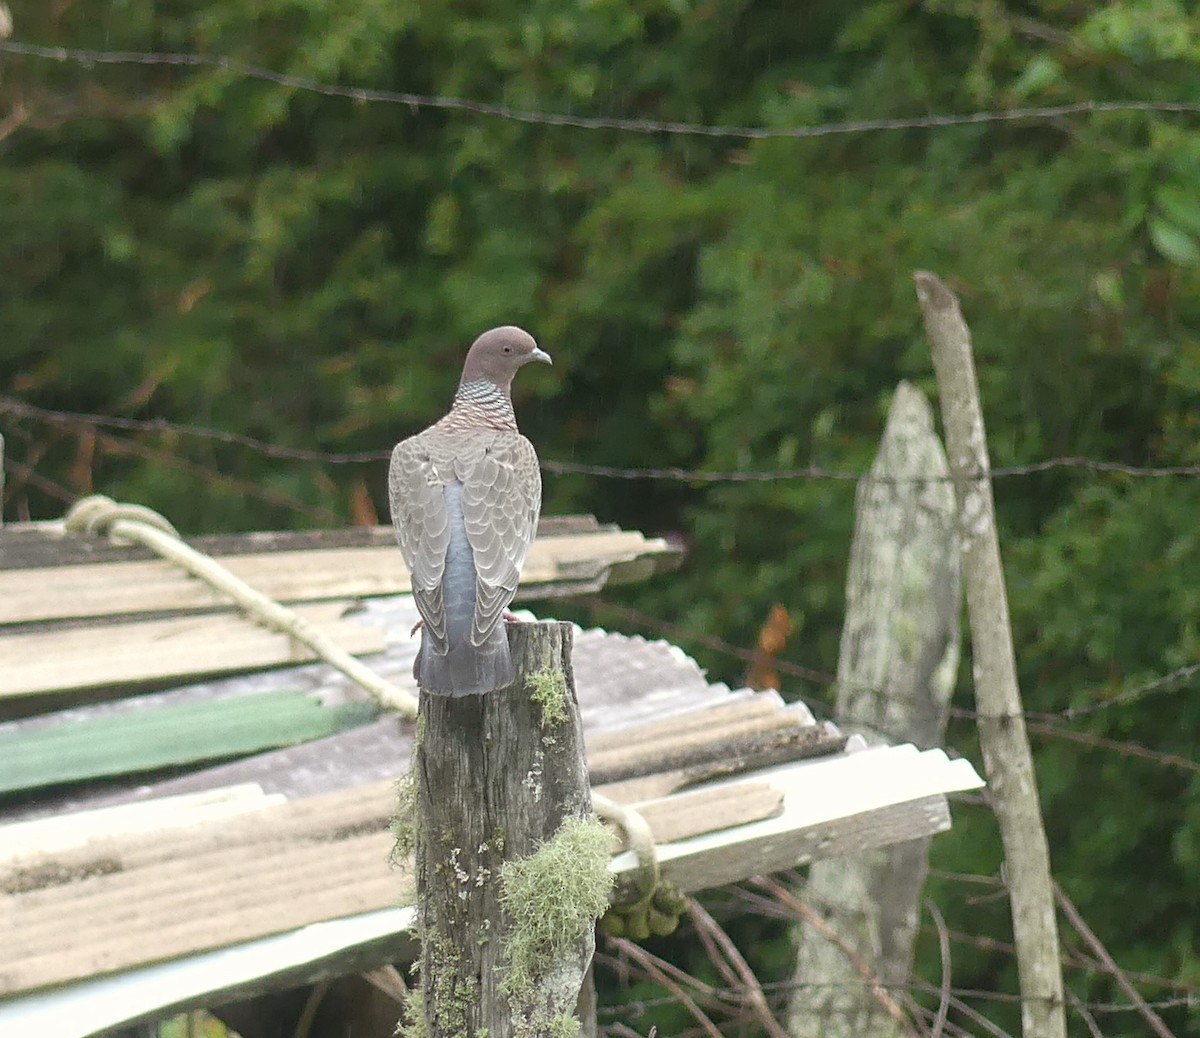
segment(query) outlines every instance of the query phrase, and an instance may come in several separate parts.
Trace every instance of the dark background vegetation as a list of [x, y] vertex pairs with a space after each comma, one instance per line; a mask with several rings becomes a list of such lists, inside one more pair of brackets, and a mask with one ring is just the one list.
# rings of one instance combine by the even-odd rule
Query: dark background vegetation
[[[574, 128], [322, 95], [215, 67], [83, 64], [0, 53], [0, 393], [41, 407], [206, 426], [292, 447], [340, 453], [386, 448], [445, 410], [466, 344], [491, 324], [518, 323], [532, 330], [556, 362], [518, 379], [517, 412], [544, 459], [630, 467], [766, 470], [809, 465], [856, 471], [868, 465], [898, 378], [935, 390], [909, 273], [928, 267], [954, 284], [973, 329], [994, 465], [1071, 454], [1148, 466], [1200, 464], [1200, 120], [1194, 112], [1128, 112], [768, 140]], [[56, 0], [14, 4], [15, 40], [105, 50], [207, 52], [324, 83], [467, 97], [528, 110], [771, 127], [1119, 99], [1200, 102], [1200, 16], [1176, 0], [888, 0], [773, 3], [756, 0], [548, 0], [455, 4], [409, 0]], [[998, 481], [996, 490], [1020, 672], [1028, 709], [1050, 713], [1094, 701], [1200, 658], [1199, 480], [1057, 470]], [[783, 660], [829, 672], [836, 664], [854, 483], [820, 478], [714, 484], [547, 474], [546, 513], [580, 512], [686, 541], [690, 557], [679, 574], [557, 610], [583, 622], [654, 635], [658, 620], [720, 680], [743, 681], [744, 661], [704, 646], [702, 636], [751, 647], [776, 602], [794, 625]], [[1117, 741], [1117, 750], [1035, 735], [1038, 772], [1057, 877], [1123, 967], [1199, 985], [1200, 699], [1187, 681], [1069, 723], [1070, 731]], [[187, 533], [385, 521], [384, 463], [301, 462], [190, 435], [94, 431], [7, 414], [7, 519], [58, 517], [69, 497], [92, 489], [159, 509]], [[965, 804], [933, 851], [938, 869], [993, 876], [1001, 863], [994, 822], [985, 809]], [[940, 880], [930, 889], [955, 933], [1010, 940], [1006, 904]], [[956, 939], [955, 986], [1015, 992], [1011, 958]], [[783, 927], [748, 919], [737, 933], [765, 979], [787, 979]], [[1120, 1000], [1110, 982], [1077, 970], [1069, 983], [1086, 1000]], [[669, 1006], [630, 1022], [678, 1034], [688, 1018]], [[783, 690], [822, 707], [829, 689], [784, 675]], [[1136, 1014], [1103, 1016], [1109, 1038], [1146, 1033]], [[975, 757], [969, 722], [955, 723], [948, 741]], [[1200, 1035], [1193, 1014], [1166, 1010], [1179, 1035]], [[1015, 1031], [1015, 1007], [982, 1003], [988, 1015]], [[926, 940], [920, 973], [937, 981], [936, 941]], [[1130, 756], [1130, 741], [1178, 760]], [[971, 704], [968, 666], [955, 702]]]

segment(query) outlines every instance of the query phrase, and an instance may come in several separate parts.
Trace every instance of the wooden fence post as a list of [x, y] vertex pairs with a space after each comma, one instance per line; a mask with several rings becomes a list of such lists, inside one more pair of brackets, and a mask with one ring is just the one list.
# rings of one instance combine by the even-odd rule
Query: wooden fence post
[[608, 869], [613, 843], [610, 832], [591, 816], [590, 789], [570, 658], [572, 629], [568, 623], [509, 624], [508, 633], [517, 679], [513, 686], [480, 696], [448, 697], [421, 694], [413, 772], [416, 783], [416, 848], [421, 988], [429, 1038], [535, 1038], [566, 1038], [579, 1032], [574, 1009], [594, 948], [594, 922], [606, 907], [612, 880]]
[[1004, 849], [1022, 1003], [1022, 1021], [1025, 1038], [1066, 1038], [1062, 974], [1049, 854], [1016, 671], [1008, 607], [995, 520], [989, 458], [969, 332], [956, 297], [935, 274], [916, 271], [914, 278], [937, 377], [946, 440], [958, 507], [964, 579], [970, 624], [979, 738], [992, 801]]
[[[871, 743], [910, 741], [925, 749], [942, 743], [959, 660], [961, 592], [955, 502], [945, 455], [933, 427], [932, 411], [922, 392], [902, 381], [896, 390], [876, 460], [857, 490], [855, 527], [847, 578], [847, 602], [838, 665], [836, 721], [843, 732], [862, 734]], [[793, 1038], [890, 1038], [901, 1033], [898, 1022], [868, 987], [847, 950], [869, 967], [886, 990], [908, 983], [928, 859], [928, 837], [850, 857], [818, 861], [811, 867], [804, 900], [847, 945], [841, 948], [810, 922], [799, 926], [795, 991], [789, 1008], [788, 1029]]]

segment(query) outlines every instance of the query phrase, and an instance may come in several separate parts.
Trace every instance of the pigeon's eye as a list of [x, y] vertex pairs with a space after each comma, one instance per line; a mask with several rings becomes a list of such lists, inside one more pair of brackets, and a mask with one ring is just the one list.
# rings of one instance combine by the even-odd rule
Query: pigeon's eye
[[513, 353], [513, 349], [510, 345], [506, 345], [502, 347], [502, 352], [507, 355]]

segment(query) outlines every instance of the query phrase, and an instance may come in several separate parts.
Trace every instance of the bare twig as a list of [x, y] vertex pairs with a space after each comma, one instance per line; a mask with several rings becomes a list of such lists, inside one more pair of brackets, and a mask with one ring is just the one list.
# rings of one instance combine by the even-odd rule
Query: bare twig
[[[931, 1027], [937, 1016], [937, 1011], [923, 1006], [912, 996], [908, 995], [905, 1000], [906, 1006], [916, 1019], [925, 1022]], [[974, 1038], [972, 1033], [959, 1025], [947, 1020], [944, 1026], [944, 1034], [952, 1038]]]
[[[984, 1031], [996, 1038], [1015, 1038], [1010, 1033], [1005, 1031], [959, 998], [952, 995], [950, 999], [951, 1007]], [[917, 982], [915, 986], [922, 990], [936, 994], [940, 992], [934, 985], [923, 982]]]
[[[741, 979], [727, 958], [718, 946], [711, 932], [704, 928], [693, 913], [691, 915], [697, 936], [704, 948], [709, 960], [721, 975], [729, 986], [730, 990], [737, 990], [743, 986]], [[690, 913], [690, 903], [694, 899], [688, 898]]]
[[1094, 952], [1103, 966], [1129, 998], [1154, 1032], [1160, 1038], [1175, 1038], [1161, 1018], [1146, 1002], [1124, 972], [1117, 964], [1100, 940], [1083, 919], [1077, 908], [1058, 883], [1054, 881], [1054, 894], [1056, 902], [1075, 930]]
[[675, 979], [677, 983], [692, 988], [697, 996], [719, 1004], [723, 1002], [732, 1004], [737, 1001], [730, 989], [723, 990], [710, 985], [676, 965], [638, 946], [647, 960], [653, 963], [659, 970]]
[[[30, 113], [22, 101], [18, 100], [13, 106], [9, 114], [0, 121], [0, 143], [28, 121]], [[0, 5], [0, 19], [3, 15], [3, 5]]]
[[945, 921], [940, 911], [931, 899], [926, 899], [925, 903], [937, 929], [941, 962], [941, 982], [939, 1006], [930, 1033], [930, 1038], [941, 1038], [946, 1023], [951, 995], [952, 976], [951, 971], [951, 957], [949, 937]]
[[311, 990], [306, 1000], [301, 1014], [294, 1031], [293, 1038], [308, 1038], [319, 1007], [330, 987], [331, 981], [327, 979], [318, 982]]
[[609, 938], [612, 942], [631, 958], [638, 962], [645, 971], [676, 996], [679, 1001], [692, 1015], [697, 1022], [711, 1038], [723, 1038], [720, 1031], [713, 1022], [679, 984], [663, 970], [659, 966], [651, 955], [635, 943], [623, 938]]
[[973, 874], [948, 871], [931, 868], [928, 873], [929, 877], [934, 878], [950, 880], [958, 882], [995, 887], [1004, 887], [1003, 881], [997, 875]]
[[1124, 705], [1140, 699], [1150, 693], [1183, 681], [1200, 673], [1200, 662], [1179, 667], [1168, 673], [1127, 688], [1116, 694], [1085, 705], [1066, 707], [1057, 715], [1068, 720], [1119, 705]]
[[839, 948], [855, 968], [874, 997], [910, 1038], [922, 1038], [913, 1022], [887, 990], [871, 969], [845, 940], [813, 909], [773, 879], [757, 876], [751, 882], [770, 892], [773, 896], [793, 910], [797, 915]]
[[1104, 1038], [1103, 1034], [1088, 1008], [1068, 986], [1064, 989], [1068, 1001], [1083, 1021], [1092, 1038]]
[[[687, 910], [701, 936], [711, 938], [732, 966], [745, 989], [747, 1000], [754, 1010], [765, 1031], [774, 1038], [789, 1038], [787, 1031], [780, 1025], [771, 1012], [759, 981], [742, 955], [724, 930], [695, 899], [688, 897]], [[716, 962], [719, 956], [712, 956]]]
[[[619, 1038], [644, 1038], [639, 1033], [630, 1027], [620, 1022], [616, 1022], [605, 1027], [602, 1033], [611, 1036], [615, 1035]], [[653, 1025], [645, 1038], [656, 1038], [657, 1034], [657, 1027]]]
[[73, 503], [77, 497], [72, 491], [58, 483], [40, 475], [30, 466], [6, 457], [3, 462], [5, 468], [20, 477], [20, 482], [15, 482], [6, 488], [6, 497], [15, 498], [17, 489], [24, 483], [34, 487], [68, 504]]

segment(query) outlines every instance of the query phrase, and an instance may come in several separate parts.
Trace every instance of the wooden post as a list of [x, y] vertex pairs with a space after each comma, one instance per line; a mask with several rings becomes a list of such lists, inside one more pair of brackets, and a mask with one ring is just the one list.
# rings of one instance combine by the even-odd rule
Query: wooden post
[[1065, 1015], [1058, 935], [1049, 854], [1015, 666], [1012, 636], [996, 527], [989, 459], [969, 332], [956, 297], [934, 274], [916, 271], [914, 277], [938, 382], [944, 428], [959, 514], [959, 529], [971, 636], [979, 737], [992, 800], [1004, 849], [1022, 1001], [1022, 1022], [1025, 1038], [1066, 1038]]
[[481, 696], [452, 698], [421, 694], [414, 776], [417, 782], [416, 853], [421, 954], [420, 972], [427, 1032], [430, 1038], [532, 1038], [544, 1035], [564, 1038], [579, 1032], [574, 1010], [594, 949], [594, 922], [608, 904], [612, 835], [591, 816], [590, 789], [570, 658], [572, 627], [565, 623], [509, 624], [508, 633], [517, 679], [513, 686]]
[[[839, 656], [836, 719], [842, 732], [862, 734], [871, 743], [910, 741], [923, 748], [941, 745], [957, 671], [960, 645], [959, 619], [961, 595], [955, 502], [945, 455], [934, 429], [931, 407], [921, 392], [904, 381], [898, 386], [875, 463], [857, 491], [855, 528], [847, 579], [847, 603]], [[826, 927], [803, 923], [798, 936], [796, 987], [789, 1010], [789, 1033], [796, 1038], [889, 1038], [902, 1033], [896, 1020], [865, 983], [847, 949], [888, 989], [908, 982], [928, 863], [928, 837], [850, 857], [822, 860], [812, 865], [804, 898]], [[828, 939], [830, 928], [846, 943], [842, 948]]]

